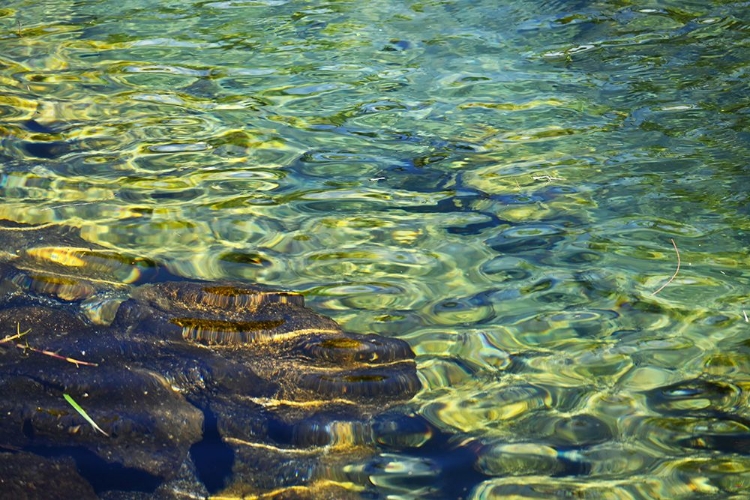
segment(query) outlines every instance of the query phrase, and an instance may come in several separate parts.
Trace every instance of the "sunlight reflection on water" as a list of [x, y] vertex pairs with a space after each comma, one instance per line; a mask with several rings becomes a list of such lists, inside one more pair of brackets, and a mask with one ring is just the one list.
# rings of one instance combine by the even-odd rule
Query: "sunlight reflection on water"
[[[748, 345], [747, 204], [747, 136], [748, 16], [744, 4], [720, 2], [644, 2], [639, 6], [584, 2], [344, 2], [242, 1], [151, 4], [147, 2], [36, 2], [13, 0], [0, 11], [0, 189], [2, 217], [32, 223], [59, 221], [77, 225], [92, 242], [166, 262], [175, 274], [210, 279], [237, 277], [306, 292], [310, 305], [355, 332], [376, 332], [406, 339], [416, 351], [424, 386], [411, 407], [444, 434], [407, 452], [381, 455], [366, 475], [379, 495], [492, 498], [571, 494], [587, 498], [644, 498], [739, 493], [748, 483], [746, 448], [732, 446], [726, 436], [746, 433]], [[697, 380], [703, 389], [676, 397], [677, 413], [657, 395], [666, 387]], [[685, 264], [677, 278], [657, 296], [650, 295], [673, 273], [675, 262], [670, 239], [678, 244]], [[469, 469], [460, 493], [438, 478]], [[732, 387], [731, 405], [716, 396], [719, 387]], [[458, 465], [445, 458], [448, 449], [462, 458]]]

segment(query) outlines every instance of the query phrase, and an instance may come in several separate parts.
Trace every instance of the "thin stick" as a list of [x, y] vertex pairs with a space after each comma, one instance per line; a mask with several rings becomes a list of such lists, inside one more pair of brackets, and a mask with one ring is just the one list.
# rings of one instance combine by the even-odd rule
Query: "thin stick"
[[657, 290], [651, 294], [653, 296], [657, 294], [661, 291], [668, 285], [672, 282], [679, 272], [680, 268], [681, 262], [679, 251], [675, 242], [674, 239], [670, 239], [674, 247], [676, 253], [677, 259], [677, 266], [675, 271], [671, 278], [665, 283]]
[[533, 176], [532, 179], [535, 180], [543, 180], [549, 182], [553, 180], [564, 180], [563, 178], [547, 175], [544, 175], [540, 176]]
[[76, 365], [77, 368], [81, 365], [98, 367], [97, 363], [83, 361], [61, 355], [51, 351], [40, 349], [27, 345], [15, 344], [19, 349], [29, 350], [58, 359], [66, 361]]
[[[61, 355], [51, 351], [36, 348], [31, 346], [27, 343], [24, 345], [17, 343], [13, 343], [16, 347], [24, 350], [28, 350], [59, 359], [69, 362], [76, 365], [76, 367], [80, 367], [80, 365], [91, 366], [98, 366], [98, 364], [96, 363], [79, 360]], [[17, 334], [11, 336], [7, 336], [0, 340], [0, 344], [15, 340], [29, 333], [32, 329], [29, 329], [23, 332], [20, 331], [20, 323], [17, 323]]]
[[3, 343], [8, 342], [12, 340], [15, 340], [27, 334], [32, 330], [30, 329], [29, 329], [23, 332], [20, 332], [20, 323], [17, 323], [17, 334], [11, 336], [7, 336], [0, 340], [0, 343]]

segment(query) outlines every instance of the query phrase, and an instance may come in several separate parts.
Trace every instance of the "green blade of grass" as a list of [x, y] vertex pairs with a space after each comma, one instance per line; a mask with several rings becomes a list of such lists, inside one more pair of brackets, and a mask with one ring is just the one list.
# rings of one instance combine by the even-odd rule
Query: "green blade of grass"
[[97, 425], [85, 411], [71, 396], [65, 393], [63, 395], [65, 399], [85, 420], [96, 430], [108, 437], [110, 436]]

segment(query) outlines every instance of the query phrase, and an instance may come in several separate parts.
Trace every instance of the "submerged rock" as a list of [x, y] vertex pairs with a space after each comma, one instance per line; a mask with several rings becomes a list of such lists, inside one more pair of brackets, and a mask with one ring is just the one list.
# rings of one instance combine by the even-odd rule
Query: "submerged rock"
[[55, 459], [48, 459], [34, 454], [23, 452], [0, 452], [0, 470], [3, 474], [0, 478], [0, 489], [4, 498], [23, 499], [58, 497], [56, 498], [74, 498], [82, 500], [97, 499], [96, 495], [91, 485], [81, 477], [76, 468], [75, 461], [69, 458]]
[[[408, 400], [421, 388], [410, 346], [399, 339], [346, 333], [332, 320], [305, 307], [302, 295], [243, 283], [178, 281], [149, 260], [123, 256], [86, 242], [67, 228], [0, 223], [0, 338], [0, 408], [4, 424], [0, 429], [0, 496], [23, 494], [32, 495], [36, 484], [61, 484], [78, 497], [136, 498], [139, 494], [160, 497], [263, 494], [282, 489], [287, 497], [341, 497], [347, 491], [335, 483], [337, 464], [370, 454], [381, 439], [385, 409]], [[92, 321], [91, 304], [108, 312]], [[12, 466], [14, 458], [32, 464], [25, 469]], [[37, 480], [42, 468], [50, 471], [49, 476]]]

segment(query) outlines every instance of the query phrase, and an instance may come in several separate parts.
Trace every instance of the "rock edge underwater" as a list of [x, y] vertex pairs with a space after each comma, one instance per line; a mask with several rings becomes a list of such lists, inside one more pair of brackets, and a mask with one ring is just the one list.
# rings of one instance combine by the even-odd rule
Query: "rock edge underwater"
[[398, 447], [409, 438], [409, 416], [388, 409], [412, 398], [421, 388], [411, 347], [399, 339], [346, 333], [332, 320], [305, 307], [303, 295], [239, 282], [206, 282], [181, 279], [150, 260], [125, 255], [82, 240], [75, 229], [58, 225], [31, 226], [0, 220], [0, 413], [0, 496], [18, 498], [181, 498], [267, 496], [290, 498], [338, 498], [357, 493], [341, 485], [352, 484], [343, 465], [372, 454], [377, 447]]

